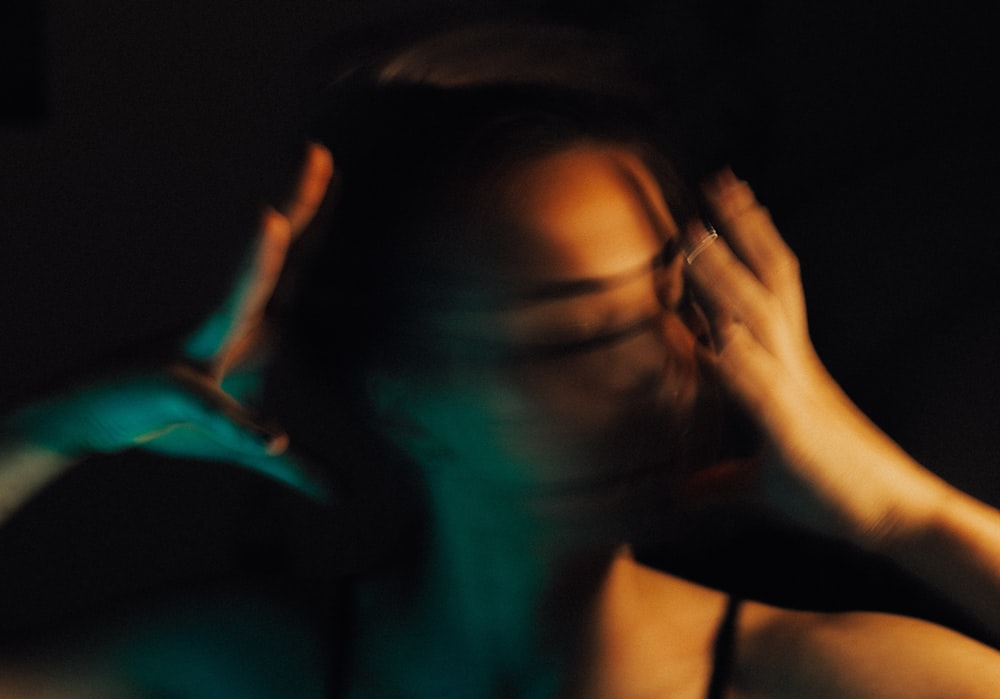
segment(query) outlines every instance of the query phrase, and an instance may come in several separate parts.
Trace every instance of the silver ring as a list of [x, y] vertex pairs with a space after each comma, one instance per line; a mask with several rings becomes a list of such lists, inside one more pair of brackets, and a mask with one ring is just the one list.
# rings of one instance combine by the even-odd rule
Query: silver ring
[[689, 265], [693, 264], [696, 259], [718, 239], [718, 233], [710, 224], [706, 224], [706, 234], [695, 244], [693, 248], [686, 252], [685, 257], [686, 263]]

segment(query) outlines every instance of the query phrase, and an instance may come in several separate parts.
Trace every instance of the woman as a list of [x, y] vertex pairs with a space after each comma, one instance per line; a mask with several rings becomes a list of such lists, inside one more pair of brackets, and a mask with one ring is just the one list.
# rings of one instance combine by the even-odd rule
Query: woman
[[[356, 580], [350, 646], [341, 673], [347, 696], [801, 697], [806, 696], [989, 696], [1000, 679], [1000, 654], [985, 645], [924, 621], [876, 613], [815, 614], [744, 601], [637, 563], [630, 547], [670, 534], [689, 487], [713, 477], [723, 390], [741, 402], [762, 427], [775, 457], [762, 462], [759, 483], [769, 505], [813, 528], [889, 557], [938, 588], [997, 634], [1000, 628], [1000, 514], [951, 488], [917, 465], [857, 411], [826, 373], [809, 344], [797, 264], [747, 185], [725, 170], [705, 185], [704, 204], [727, 242], [706, 227], [630, 101], [574, 85], [434, 79], [440, 43], [337, 88], [320, 135], [337, 159], [340, 182], [324, 236], [308, 253], [276, 307], [284, 337], [268, 360], [262, 408], [286, 427], [297, 463], [331, 463], [334, 452], [362, 470], [379, 469], [420, 496], [409, 545]], [[154, 439], [181, 415], [154, 415], [96, 446], [78, 417], [102, 413], [104, 392], [91, 389], [13, 414], [10, 465], [33, 449], [64, 465], [82, 445], [101, 448]], [[172, 370], [246, 425], [246, 414], [211, 386], [257, 336], [253, 331], [261, 293], [238, 307], [236, 331], [197, 339], [215, 374]], [[329, 173], [327, 150], [312, 148], [290, 217], [312, 214]], [[223, 435], [252, 445], [244, 462], [301, 485], [295, 465], [263, 456], [283, 447], [283, 436], [260, 444], [225, 422]], [[269, 291], [290, 230], [286, 217], [267, 218], [260, 289]], [[23, 469], [29, 487], [43, 484], [47, 473], [22, 459]], [[137, 385], [110, 382], [108, 392]]]

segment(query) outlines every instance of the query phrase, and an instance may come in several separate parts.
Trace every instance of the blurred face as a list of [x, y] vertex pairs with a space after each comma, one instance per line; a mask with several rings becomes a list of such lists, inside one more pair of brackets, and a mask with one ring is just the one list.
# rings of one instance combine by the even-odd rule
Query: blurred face
[[637, 156], [621, 147], [582, 145], [534, 161], [506, 177], [487, 203], [476, 233], [450, 251], [446, 265], [456, 266], [468, 282], [455, 289], [450, 303], [427, 314], [420, 326], [442, 350], [441, 370], [432, 377], [404, 380], [408, 419], [419, 424], [424, 446], [408, 445], [415, 458], [435, 468], [501, 485], [556, 490], [605, 488], [619, 482], [674, 475], [699, 461], [715, 439], [716, 392], [703, 376], [698, 357], [701, 348], [685, 294], [677, 225], [667, 208], [654, 178]]

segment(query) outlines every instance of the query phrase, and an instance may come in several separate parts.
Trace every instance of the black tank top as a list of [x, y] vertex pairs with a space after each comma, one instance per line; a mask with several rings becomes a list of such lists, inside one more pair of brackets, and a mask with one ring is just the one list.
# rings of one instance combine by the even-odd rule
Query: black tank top
[[735, 648], [735, 635], [736, 625], [741, 599], [731, 596], [728, 601], [726, 611], [717, 631], [713, 648], [713, 665], [707, 699], [723, 699], [725, 691], [730, 682]]

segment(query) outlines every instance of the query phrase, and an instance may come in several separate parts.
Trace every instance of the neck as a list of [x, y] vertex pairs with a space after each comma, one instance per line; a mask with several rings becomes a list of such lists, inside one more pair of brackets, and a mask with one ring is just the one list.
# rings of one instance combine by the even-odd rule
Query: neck
[[454, 614], [457, 624], [480, 638], [486, 654], [514, 662], [511, 652], [532, 657], [551, 654], [549, 646], [564, 646], [564, 631], [576, 635], [570, 627], [586, 615], [615, 551], [608, 543], [589, 542], [571, 521], [561, 520], [536, 500], [512, 494], [498, 494], [494, 488], [472, 493], [466, 486], [449, 493], [446, 485], [436, 494], [434, 550], [428, 581], [444, 594], [444, 610]]
[[[429, 483], [431, 527], [427, 549], [419, 571], [402, 571], [370, 589], [362, 614], [379, 627], [379, 638], [396, 637], [393, 651], [410, 654], [421, 677], [442, 677], [464, 675], [495, 687], [508, 686], [515, 696], [552, 695], [567, 681], [567, 672], [582, 649], [581, 642], [590, 636], [594, 605], [617, 551], [610, 541], [596, 542], [565, 513], [555, 513], [551, 502], [469, 482], [438, 478]], [[385, 605], [385, 589], [399, 592], [392, 610]], [[437, 658], [445, 662], [452, 671], [428, 672]], [[478, 696], [490, 696], [478, 685], [457, 687]], [[384, 656], [386, 649], [371, 649]]]

